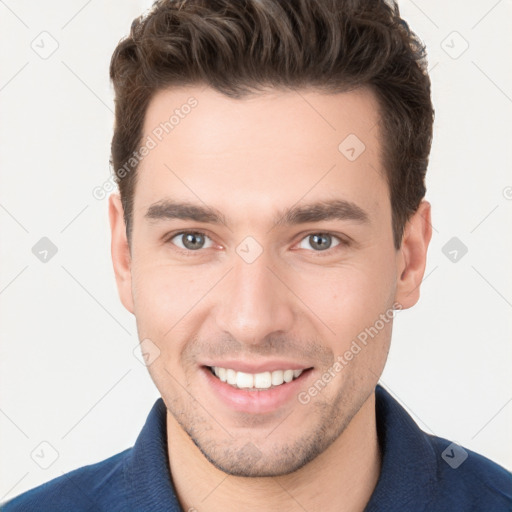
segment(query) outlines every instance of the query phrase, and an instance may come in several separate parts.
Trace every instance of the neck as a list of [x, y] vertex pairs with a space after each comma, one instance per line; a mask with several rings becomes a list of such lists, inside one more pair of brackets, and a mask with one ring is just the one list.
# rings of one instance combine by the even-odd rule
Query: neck
[[233, 512], [243, 510], [248, 512], [265, 510], [271, 512], [290, 512], [310, 510], [345, 512], [363, 511], [376, 485], [380, 471], [380, 454], [377, 436], [375, 412], [375, 395], [373, 392], [344, 431], [334, 443], [318, 457], [293, 473], [277, 477], [250, 478], [230, 476], [215, 467], [207, 460], [170, 413], [167, 413], [168, 452], [173, 483], [182, 508], [186, 511]]

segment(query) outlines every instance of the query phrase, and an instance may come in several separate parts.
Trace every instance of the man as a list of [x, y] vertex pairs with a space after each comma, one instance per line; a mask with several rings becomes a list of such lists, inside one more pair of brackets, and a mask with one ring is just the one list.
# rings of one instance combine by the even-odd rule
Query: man
[[114, 51], [110, 70], [116, 93], [116, 121], [111, 154], [120, 193], [111, 196], [109, 205], [114, 269], [122, 304], [136, 316], [139, 337], [151, 377], [163, 397], [156, 402], [134, 447], [92, 466], [83, 467], [24, 494], [5, 505], [3, 510], [266, 511], [511, 510], [512, 478], [507, 471], [479, 455], [424, 433], [378, 383], [389, 349], [394, 313], [417, 303], [431, 234], [430, 206], [424, 199], [424, 180], [432, 136], [433, 111], [423, 46], [399, 16], [398, 8], [384, 2], [337, 0], [169, 0], [157, 2], [151, 12], [134, 22], [130, 35]]

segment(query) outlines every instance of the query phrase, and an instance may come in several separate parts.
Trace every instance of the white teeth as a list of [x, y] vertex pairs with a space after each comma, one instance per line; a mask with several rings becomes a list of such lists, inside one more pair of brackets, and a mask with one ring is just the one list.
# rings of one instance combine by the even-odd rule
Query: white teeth
[[226, 382], [227, 378], [227, 370], [224, 368], [220, 368], [219, 366], [218, 371], [218, 375], [219, 379], [223, 382]]
[[294, 374], [293, 370], [285, 370], [283, 376], [285, 382], [287, 383], [292, 381], [293, 379]]
[[272, 384], [271, 379], [271, 373], [269, 372], [265, 372], [263, 373], [259, 373], [254, 375], [254, 387], [261, 389], [265, 389], [270, 388], [271, 384]]
[[236, 385], [237, 379], [237, 372], [232, 369], [227, 369], [227, 383], [231, 385]]
[[281, 370], [277, 370], [272, 372], [271, 377], [271, 382], [273, 386], [281, 385], [284, 381], [283, 375], [283, 371]]
[[301, 375], [304, 370], [276, 370], [272, 372], [265, 372], [253, 374], [242, 372], [238, 372], [232, 369], [219, 367], [212, 367], [214, 373], [222, 382], [226, 382], [233, 386], [244, 389], [268, 389], [272, 386], [278, 386], [284, 383], [290, 382]]
[[237, 374], [236, 385], [240, 388], [250, 388], [254, 387], [254, 378], [253, 374], [250, 374], [242, 372], [237, 372]]

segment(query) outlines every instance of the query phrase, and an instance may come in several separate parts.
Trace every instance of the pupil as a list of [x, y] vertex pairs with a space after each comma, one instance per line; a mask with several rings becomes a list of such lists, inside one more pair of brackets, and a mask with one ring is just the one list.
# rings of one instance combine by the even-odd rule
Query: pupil
[[204, 238], [201, 234], [197, 233], [189, 233], [182, 236], [183, 245], [188, 249], [194, 250], [202, 247], [204, 243]]
[[331, 237], [328, 235], [316, 234], [310, 236], [310, 243], [312, 247], [317, 249], [320, 250], [324, 250], [328, 249], [331, 245], [332, 241], [331, 242]]

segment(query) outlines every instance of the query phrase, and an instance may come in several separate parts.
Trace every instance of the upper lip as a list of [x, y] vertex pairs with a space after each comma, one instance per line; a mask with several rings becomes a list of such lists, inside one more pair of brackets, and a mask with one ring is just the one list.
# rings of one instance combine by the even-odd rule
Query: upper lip
[[278, 370], [305, 370], [310, 368], [312, 366], [290, 361], [278, 360], [270, 360], [259, 362], [251, 362], [236, 360], [225, 360], [223, 361], [214, 361], [205, 363], [205, 366], [214, 367], [219, 367], [252, 374], [267, 372], [272, 372]]

